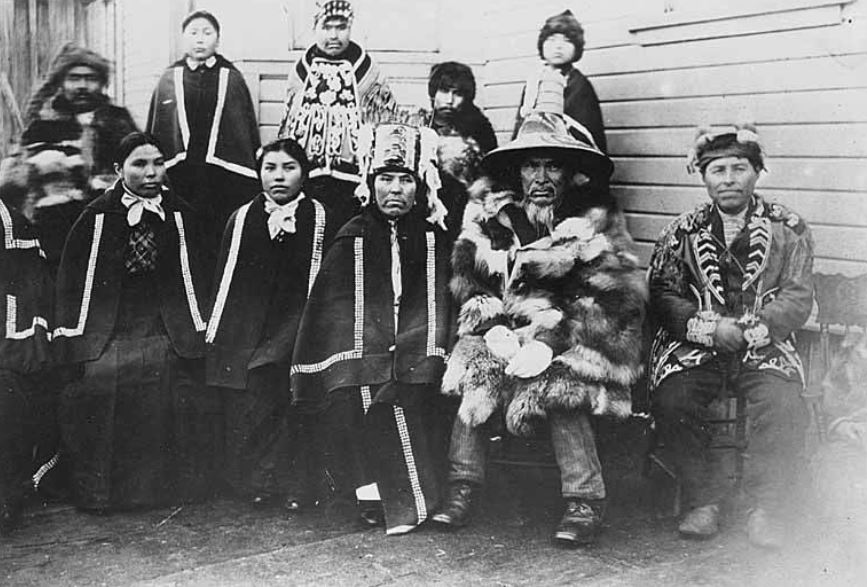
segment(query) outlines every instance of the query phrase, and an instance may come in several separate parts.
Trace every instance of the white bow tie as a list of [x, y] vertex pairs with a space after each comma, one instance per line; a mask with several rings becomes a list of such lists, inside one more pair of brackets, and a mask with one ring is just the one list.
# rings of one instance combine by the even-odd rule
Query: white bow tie
[[294, 200], [286, 204], [280, 205], [273, 201], [267, 194], [264, 200], [265, 213], [269, 214], [268, 223], [269, 233], [272, 240], [283, 234], [294, 234], [296, 231], [296, 220], [295, 216], [299, 203], [305, 198], [304, 194], [300, 194]]
[[165, 221], [165, 213], [161, 205], [162, 200], [162, 196], [158, 195], [152, 198], [144, 198], [125, 191], [120, 202], [128, 209], [127, 215], [127, 219], [129, 226], [136, 226], [140, 221], [145, 210], [152, 212], [160, 217], [161, 220]]

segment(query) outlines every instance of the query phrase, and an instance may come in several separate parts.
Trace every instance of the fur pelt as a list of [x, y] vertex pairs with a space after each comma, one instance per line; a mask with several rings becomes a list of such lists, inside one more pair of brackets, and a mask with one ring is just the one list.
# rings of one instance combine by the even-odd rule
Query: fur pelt
[[[597, 415], [627, 417], [631, 411], [630, 388], [642, 374], [642, 328], [647, 300], [645, 280], [635, 257], [623, 244], [631, 242], [615, 212], [602, 208], [591, 208], [579, 216], [560, 219], [551, 235], [520, 247], [498, 209], [514, 200], [509, 192], [496, 192], [488, 186], [477, 186], [467, 210], [463, 231], [454, 248], [452, 290], [460, 305], [459, 328], [460, 338], [450, 358], [443, 382], [444, 393], [463, 397], [458, 416], [473, 426], [485, 421], [498, 408], [505, 409], [507, 426], [512, 433], [527, 436], [550, 411], [583, 409]], [[537, 340], [551, 346], [555, 358], [540, 375], [525, 380], [504, 375], [507, 361], [491, 353], [482, 335], [495, 324], [508, 326], [523, 344]]]

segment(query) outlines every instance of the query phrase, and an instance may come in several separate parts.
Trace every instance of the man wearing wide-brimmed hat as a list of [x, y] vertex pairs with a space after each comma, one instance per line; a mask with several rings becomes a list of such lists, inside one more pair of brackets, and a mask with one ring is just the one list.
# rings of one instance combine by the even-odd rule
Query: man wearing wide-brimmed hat
[[485, 474], [485, 450], [491, 429], [504, 413], [507, 430], [516, 435], [530, 435], [546, 420], [560, 472], [565, 513], [553, 536], [567, 545], [592, 543], [600, 527], [606, 496], [590, 415], [628, 416], [631, 412], [630, 387], [641, 374], [641, 334], [647, 290], [621, 216], [609, 195], [589, 188], [610, 175], [613, 163], [588, 140], [580, 141], [570, 135], [562, 118], [563, 81], [550, 76], [539, 89], [538, 109], [527, 117], [514, 141], [488, 154], [484, 161], [489, 175], [471, 190], [472, 195], [453, 254], [452, 292], [460, 306], [459, 339], [449, 359], [442, 386], [445, 394], [462, 396], [451, 437], [448, 504], [433, 519], [451, 526], [465, 525]]
[[807, 321], [812, 308], [813, 292], [812, 277], [813, 245], [809, 228], [797, 214], [754, 193], [756, 182], [765, 168], [763, 152], [755, 128], [747, 125], [722, 130], [700, 129], [689, 157], [688, 171], [699, 170], [711, 201], [679, 217], [662, 232], [650, 261], [650, 306], [660, 326], [651, 353], [650, 379], [654, 412], [666, 448], [684, 483], [689, 510], [678, 528], [683, 537], [707, 539], [717, 534], [728, 488], [726, 470], [708, 449], [711, 438], [708, 423], [710, 402], [719, 397], [740, 396], [746, 401], [749, 445], [744, 465], [744, 489], [752, 508], [747, 525], [750, 543], [771, 549], [781, 546], [785, 532], [780, 517], [783, 497], [792, 482], [807, 416], [803, 404], [804, 370], [794, 346], [794, 333]]

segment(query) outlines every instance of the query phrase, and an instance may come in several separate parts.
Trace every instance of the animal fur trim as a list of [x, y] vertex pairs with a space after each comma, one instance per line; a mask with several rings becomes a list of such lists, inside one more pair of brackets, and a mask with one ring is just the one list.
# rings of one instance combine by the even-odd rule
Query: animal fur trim
[[449, 358], [442, 381], [442, 391], [446, 395], [463, 397], [458, 413], [461, 420], [473, 427], [477, 426], [487, 421], [498, 407], [508, 400], [511, 396], [510, 390], [513, 384], [512, 379], [504, 375], [506, 362], [492, 353], [481, 336], [462, 336], [455, 346]]

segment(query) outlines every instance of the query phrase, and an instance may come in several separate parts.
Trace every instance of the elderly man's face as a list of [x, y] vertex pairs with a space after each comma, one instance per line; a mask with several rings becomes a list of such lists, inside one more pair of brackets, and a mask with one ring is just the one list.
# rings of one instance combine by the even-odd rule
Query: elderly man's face
[[336, 17], [338, 18], [328, 18], [317, 23], [315, 29], [315, 43], [320, 50], [327, 55], [333, 57], [337, 56], [344, 52], [349, 46], [351, 33], [351, 27], [348, 21], [344, 18]]
[[97, 97], [102, 93], [103, 83], [99, 74], [94, 68], [84, 65], [77, 65], [72, 67], [67, 71], [62, 84], [62, 92], [64, 96], [73, 106], [78, 111], [85, 112], [95, 107]]
[[567, 174], [562, 161], [559, 159], [544, 155], [531, 155], [525, 159], [520, 168], [521, 179], [524, 199], [537, 206], [553, 205], [560, 199], [566, 186]]
[[706, 167], [702, 176], [710, 197], [723, 212], [730, 214], [738, 213], [746, 208], [754, 192], [755, 185], [758, 178], [758, 173], [748, 159], [734, 156], [713, 159]]

